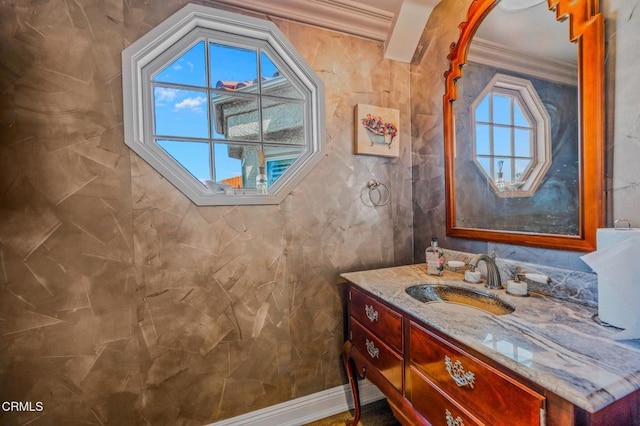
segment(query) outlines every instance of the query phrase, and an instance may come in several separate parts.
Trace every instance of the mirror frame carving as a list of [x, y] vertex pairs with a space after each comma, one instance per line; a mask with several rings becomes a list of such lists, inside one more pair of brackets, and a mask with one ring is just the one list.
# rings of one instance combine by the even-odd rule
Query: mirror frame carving
[[579, 221], [579, 235], [542, 234], [456, 227], [454, 159], [455, 155], [455, 136], [453, 104], [457, 97], [456, 81], [463, 76], [462, 68], [465, 64], [473, 35], [486, 16], [500, 0], [473, 0], [468, 9], [466, 21], [459, 24], [460, 34], [458, 41], [451, 44], [448, 57], [450, 68], [445, 74], [445, 94], [443, 98], [445, 157], [446, 230], [448, 236], [520, 245], [567, 250], [592, 251], [596, 248], [596, 228], [604, 226], [604, 21], [599, 9], [599, 0], [547, 0], [549, 11], [555, 11], [557, 21], [569, 19], [569, 40], [578, 44], [578, 91], [580, 118], [579, 126], [580, 150], [579, 190], [580, 196]]

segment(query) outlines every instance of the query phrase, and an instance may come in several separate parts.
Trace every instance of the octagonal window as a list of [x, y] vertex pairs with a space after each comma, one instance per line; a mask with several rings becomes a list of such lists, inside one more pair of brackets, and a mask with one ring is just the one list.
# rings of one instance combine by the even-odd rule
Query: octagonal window
[[324, 96], [322, 83], [275, 26], [270, 22], [196, 5], [188, 5], [123, 51], [123, 62], [125, 141], [136, 152], [198, 205], [278, 204], [320, 159], [323, 148]]
[[501, 197], [524, 197], [533, 195], [551, 163], [550, 136], [550, 118], [532, 83], [528, 80], [500, 74], [496, 74], [472, 105], [473, 151], [474, 161], [497, 195]]

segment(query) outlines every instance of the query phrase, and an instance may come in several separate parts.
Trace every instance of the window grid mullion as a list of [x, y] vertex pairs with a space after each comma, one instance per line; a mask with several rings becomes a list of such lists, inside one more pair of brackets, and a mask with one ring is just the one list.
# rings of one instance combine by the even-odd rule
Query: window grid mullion
[[510, 143], [510, 172], [509, 181], [514, 183], [515, 177], [515, 116], [515, 106], [516, 102], [513, 96], [510, 96]]
[[[498, 195], [502, 197], [530, 196], [538, 189], [540, 172], [546, 170], [550, 161], [547, 156], [541, 160], [537, 152], [546, 152], [545, 146], [541, 146], [549, 137], [541, 139], [538, 134], [547, 134], [548, 127], [543, 129], [542, 125], [548, 126], [543, 105], [530, 82], [515, 82], [509, 87], [510, 82], [507, 75], [503, 86], [496, 77], [481, 91], [472, 103], [473, 137], [476, 148], [473, 152], [475, 162], [481, 172], [492, 185], [496, 182], [500, 162], [509, 170], [502, 169], [502, 178], [513, 185], [518, 181], [523, 183], [519, 186], [510, 185], [505, 191], [517, 191], [513, 194]], [[487, 141], [481, 154], [479, 150], [479, 130], [485, 127], [489, 133], [484, 137]], [[480, 114], [484, 120], [476, 120]], [[504, 190], [494, 187], [497, 192]], [[532, 178], [532, 172], [536, 173]]]
[[259, 148], [264, 156], [264, 145], [263, 122], [263, 110], [262, 93], [263, 95], [262, 86], [262, 49], [260, 48], [256, 50], [257, 58], [257, 68], [258, 90], [258, 118], [259, 144]]
[[492, 178], [495, 182], [496, 177], [495, 166], [495, 140], [494, 135], [495, 131], [494, 108], [494, 101], [495, 91], [490, 98], [489, 107], [489, 116], [491, 120], [490, 127], [490, 132], [489, 136], [490, 140], [489, 144], [490, 164], [490, 170]]
[[[316, 155], [325, 149], [321, 130], [307, 135], [308, 120], [312, 120], [315, 129], [322, 129], [324, 124], [322, 83], [295, 50], [281, 48], [287, 39], [273, 25], [239, 15], [223, 12], [210, 13], [205, 7], [190, 5], [197, 13], [179, 11], [165, 23], [151, 30], [145, 41], [139, 39], [123, 51], [123, 79], [125, 106], [131, 105], [131, 114], [125, 114], [125, 142], [194, 202], [199, 205], [274, 204], [281, 202], [286, 191], [299, 183], [301, 178], [321, 159]], [[278, 160], [278, 177], [287, 171], [283, 179], [278, 180], [266, 196], [246, 188], [212, 192], [206, 180], [215, 179], [219, 167], [219, 181], [227, 176], [226, 152], [223, 147], [237, 145], [238, 149], [230, 149], [229, 175], [240, 175], [238, 160], [257, 167], [257, 149], [264, 153], [265, 146], [282, 158], [270, 157]], [[215, 88], [217, 77], [247, 81], [245, 85], [250, 87], [253, 72], [257, 72], [257, 79], [253, 88], [223, 91]], [[273, 86], [262, 80], [263, 70], [269, 82], [272, 68], [288, 70], [291, 80], [276, 79]], [[293, 137], [264, 141], [268, 132], [297, 131]], [[267, 129], [267, 116], [272, 120], [293, 110], [296, 115]], [[201, 19], [216, 25], [184, 29]], [[227, 48], [218, 58], [214, 43]], [[273, 66], [270, 57], [264, 56], [274, 47]], [[161, 72], [163, 81], [154, 81], [153, 76]], [[311, 116], [299, 115], [308, 109], [315, 113]], [[226, 122], [221, 126], [215, 125], [217, 117]], [[195, 42], [205, 45], [192, 51]], [[270, 97], [262, 99], [263, 93], [271, 93]], [[252, 69], [248, 60], [256, 60]], [[166, 98], [163, 89], [173, 98]], [[226, 71], [227, 60], [232, 67]], [[207, 161], [203, 161], [202, 155], [208, 155]], [[242, 59], [236, 65], [234, 58]], [[231, 132], [224, 128], [232, 126]], [[244, 145], [244, 160], [241, 151]]]
[[209, 132], [209, 153], [210, 177], [213, 182], [216, 182], [215, 159], [214, 133], [215, 119], [212, 97], [211, 65], [209, 52], [210, 48], [210, 39], [206, 38], [207, 43], [205, 50], [205, 67], [207, 84], [208, 106]]

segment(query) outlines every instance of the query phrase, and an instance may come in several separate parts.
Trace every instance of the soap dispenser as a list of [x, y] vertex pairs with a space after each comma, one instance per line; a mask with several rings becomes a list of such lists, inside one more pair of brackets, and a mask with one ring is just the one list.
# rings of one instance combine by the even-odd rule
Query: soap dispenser
[[431, 245], [426, 249], [425, 254], [427, 273], [431, 275], [443, 275], [444, 265], [444, 254], [442, 249], [438, 245], [438, 241], [435, 237], [431, 239]]

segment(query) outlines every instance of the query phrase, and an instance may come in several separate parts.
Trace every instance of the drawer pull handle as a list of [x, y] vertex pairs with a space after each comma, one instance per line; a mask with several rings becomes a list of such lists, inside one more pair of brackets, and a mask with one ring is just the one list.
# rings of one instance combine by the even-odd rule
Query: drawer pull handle
[[379, 313], [375, 310], [373, 306], [365, 305], [365, 311], [366, 315], [368, 318], [372, 323], [377, 321], [379, 317]]
[[365, 342], [367, 350], [371, 358], [379, 358], [379, 349], [375, 347], [374, 343], [366, 338], [366, 342]]
[[445, 355], [445, 363], [446, 369], [449, 374], [458, 386], [461, 387], [468, 386], [473, 390], [475, 374], [471, 372], [467, 371], [465, 372], [460, 360], [456, 360], [456, 361], [452, 363], [450, 358]]
[[463, 420], [458, 416], [454, 420], [453, 416], [449, 410], [447, 409], [445, 413], [446, 415], [447, 426], [464, 426]]

